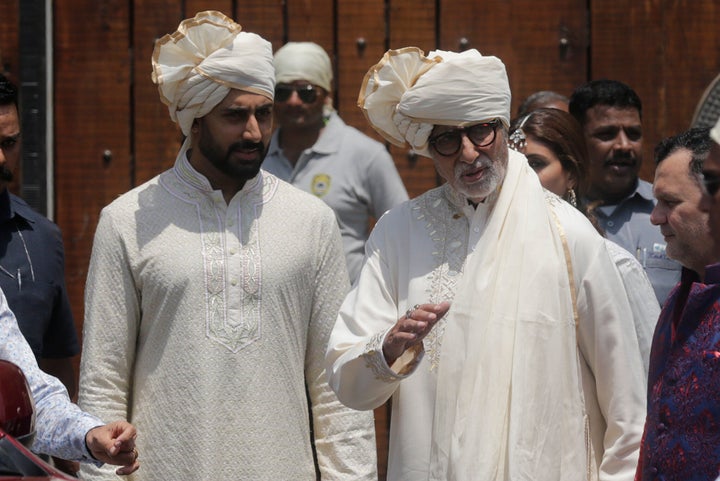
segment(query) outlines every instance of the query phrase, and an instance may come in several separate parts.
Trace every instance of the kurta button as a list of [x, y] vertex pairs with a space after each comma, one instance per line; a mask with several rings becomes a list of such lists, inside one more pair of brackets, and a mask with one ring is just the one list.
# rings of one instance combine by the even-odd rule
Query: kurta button
[[663, 432], [664, 431], [667, 429], [666, 425], [663, 423], [659, 423], [657, 427], [659, 431]]
[[475, 233], [479, 233], [480, 232], [480, 228], [478, 227], [474, 227], [473, 230]]
[[608, 221], [606, 225], [609, 227], [613, 227], [614, 226], [614, 222], [612, 221]]
[[231, 281], [231, 285], [234, 286], [238, 285], [237, 284], [237, 280], [236, 279], [232, 279]]

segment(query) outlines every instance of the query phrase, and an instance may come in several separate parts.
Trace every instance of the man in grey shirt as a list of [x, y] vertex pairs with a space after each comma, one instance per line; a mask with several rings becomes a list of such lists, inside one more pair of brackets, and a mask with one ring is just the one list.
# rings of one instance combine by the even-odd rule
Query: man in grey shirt
[[311, 42], [290, 42], [276, 52], [274, 59], [276, 74], [276, 86], [274, 112], [278, 128], [272, 136], [268, 153], [263, 164], [263, 169], [322, 199], [334, 210], [340, 227], [351, 283], [357, 278], [364, 259], [364, 245], [370, 232], [371, 219], [376, 219], [392, 207], [408, 199], [405, 187], [385, 146], [343, 122], [332, 107], [332, 69], [330, 59], [323, 48]]
[[636, 256], [643, 266], [652, 284], [659, 302], [663, 304], [670, 291], [679, 280], [681, 265], [666, 256], [666, 242], [658, 227], [651, 224], [650, 215], [656, 202], [652, 192], [652, 185], [638, 178], [642, 158], [642, 127], [641, 122], [642, 106], [639, 96], [628, 86], [615, 80], [595, 80], [576, 88], [570, 99], [569, 110], [583, 128], [588, 147], [588, 165], [586, 165], [588, 181], [586, 203], [594, 208], [593, 213], [608, 239], [615, 242]]

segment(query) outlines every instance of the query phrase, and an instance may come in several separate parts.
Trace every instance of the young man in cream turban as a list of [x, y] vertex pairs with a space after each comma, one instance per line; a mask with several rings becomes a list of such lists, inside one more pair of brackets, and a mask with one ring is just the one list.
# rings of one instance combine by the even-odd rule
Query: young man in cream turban
[[388, 480], [531, 481], [632, 480], [645, 412], [644, 373], [626, 293], [602, 238], [579, 211], [544, 189], [522, 154], [507, 149], [507, 132], [510, 110], [510, 90], [504, 66], [499, 59], [480, 55], [475, 49], [459, 53], [436, 51], [427, 56], [414, 47], [389, 52], [366, 75], [358, 102], [373, 126], [388, 140], [430, 157], [446, 183], [384, 214], [366, 244], [367, 259], [357, 282], [343, 304], [329, 343], [327, 358], [331, 385], [343, 403], [357, 409], [372, 409], [393, 396]]
[[405, 187], [385, 146], [344, 123], [332, 107], [332, 69], [330, 59], [323, 48], [313, 42], [290, 42], [275, 52], [276, 89], [274, 110], [278, 128], [273, 135], [263, 169], [322, 199], [334, 210], [341, 232], [351, 282], [357, 278], [364, 258], [364, 245], [369, 235], [371, 218], [377, 219], [386, 211], [408, 199]]
[[[274, 83], [271, 44], [217, 12], [203, 12], [181, 23], [177, 31], [158, 40], [153, 56], [153, 78], [172, 117], [187, 137], [172, 168], [117, 199], [103, 210], [96, 233], [87, 283], [80, 402], [87, 410], [103, 417], [127, 416], [139, 427], [143, 469], [137, 480], [315, 480], [309, 410], [314, 422], [314, 440], [321, 479], [376, 479], [373, 413], [360, 413], [342, 406], [328, 385], [323, 363], [327, 338], [349, 284], [335, 215], [323, 202], [259, 170], [271, 135]], [[83, 479], [113, 479], [110, 472], [88, 468]]]

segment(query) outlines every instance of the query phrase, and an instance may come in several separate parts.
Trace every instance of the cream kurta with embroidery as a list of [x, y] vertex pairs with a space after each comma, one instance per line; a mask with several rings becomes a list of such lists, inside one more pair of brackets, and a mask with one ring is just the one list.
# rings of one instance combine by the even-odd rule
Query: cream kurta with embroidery
[[[372, 412], [356, 412], [341, 405], [327, 384], [323, 363], [327, 339], [348, 286], [346, 267], [336, 220], [331, 210], [319, 200], [263, 172], [250, 181], [227, 205], [220, 191], [213, 191], [206, 179], [193, 170], [183, 155], [173, 168], [119, 198], [103, 210], [96, 234], [87, 284], [80, 399], [81, 407], [107, 420], [127, 418], [138, 427], [141, 468], [130, 480], [315, 480], [305, 382], [311, 399], [318, 459], [324, 479], [376, 479], [375, 441]], [[119, 479], [109, 466], [100, 470], [84, 468], [84, 479]]]
[[[429, 476], [438, 366], [445, 322], [441, 320], [424, 340], [424, 350], [416, 357], [408, 350], [391, 369], [382, 357], [382, 342], [386, 333], [410, 306], [430, 302], [452, 301], [467, 257], [483, 234], [488, 216], [488, 205], [482, 204], [475, 210], [446, 184], [394, 209], [379, 220], [366, 246], [367, 260], [357, 283], [344, 302], [330, 340], [327, 359], [331, 384], [343, 402], [357, 409], [370, 409], [380, 405], [392, 396], [392, 415], [388, 476], [389, 481], [427, 480]], [[574, 271], [579, 319], [578, 338], [585, 402], [601, 480], [633, 480], [645, 413], [645, 378], [632, 315], [621, 280], [602, 239], [579, 211], [548, 192], [546, 201], [551, 204], [566, 234]], [[540, 292], [550, 286], [537, 285]]]

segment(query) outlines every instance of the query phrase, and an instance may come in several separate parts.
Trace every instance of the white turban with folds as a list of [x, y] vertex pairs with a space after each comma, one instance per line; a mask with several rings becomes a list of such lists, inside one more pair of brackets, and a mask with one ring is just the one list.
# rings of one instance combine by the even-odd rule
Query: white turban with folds
[[328, 92], [332, 92], [332, 83], [333, 75], [331, 61], [325, 50], [320, 46], [311, 42], [288, 42], [275, 53], [274, 62], [276, 79], [276, 83], [289, 83], [300, 80], [304, 80], [322, 88]]
[[156, 42], [152, 58], [152, 79], [158, 86], [161, 99], [168, 107], [171, 119], [178, 123], [185, 135], [189, 137], [193, 120], [206, 115], [225, 98], [231, 89], [238, 89], [262, 95], [272, 100], [274, 96], [274, 70], [272, 62], [272, 45], [257, 34], [241, 32], [242, 27], [218, 11], [205, 11], [181, 22], [176, 32], [164, 36]]
[[435, 125], [462, 126], [498, 118], [507, 126], [509, 125], [511, 96], [508, 79], [504, 64], [495, 56], [482, 56], [475, 48], [461, 53], [437, 50], [425, 56], [422, 50], [415, 47], [407, 47], [402, 49], [388, 51], [379, 63], [370, 68], [363, 81], [358, 102], [370, 123], [387, 141], [399, 146], [408, 146], [418, 153], [429, 157], [428, 138]]

